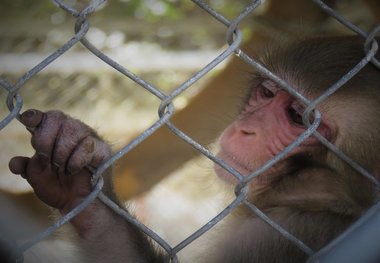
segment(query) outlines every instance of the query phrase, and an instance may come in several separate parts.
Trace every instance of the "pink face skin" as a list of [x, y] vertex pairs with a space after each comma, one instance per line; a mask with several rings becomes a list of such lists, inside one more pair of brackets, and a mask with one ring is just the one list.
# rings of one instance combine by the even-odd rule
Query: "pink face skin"
[[[304, 108], [299, 102], [285, 91], [277, 87], [276, 84], [269, 80], [264, 80], [255, 88], [253, 88], [249, 99], [238, 118], [227, 127], [220, 138], [220, 151], [217, 156], [233, 167], [245, 177], [254, 171], [281, 151], [302, 133], [305, 129], [302, 123], [302, 115]], [[236, 183], [237, 179], [219, 165], [215, 165], [215, 170], [218, 176], [229, 183]], [[307, 148], [315, 146], [319, 143], [314, 137], [309, 137], [302, 145], [293, 151], [291, 155], [304, 151]], [[331, 136], [331, 130], [325, 123], [321, 123], [317, 130], [329, 140]], [[275, 177], [275, 168], [272, 168], [267, 172], [256, 179], [264, 178], [267, 185], [269, 179]], [[265, 183], [263, 180], [253, 180], [259, 182]], [[281, 162], [277, 167], [281, 168]]]

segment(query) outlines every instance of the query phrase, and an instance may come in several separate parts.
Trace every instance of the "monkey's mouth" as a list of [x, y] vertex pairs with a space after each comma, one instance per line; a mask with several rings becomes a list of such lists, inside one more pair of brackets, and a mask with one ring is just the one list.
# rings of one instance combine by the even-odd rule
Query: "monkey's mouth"
[[[248, 176], [258, 169], [262, 164], [258, 161], [246, 162], [240, 160], [239, 157], [222, 148], [218, 154], [217, 153], [218, 158], [222, 159], [225, 163], [232, 167], [240, 174], [245, 177]], [[269, 170], [264, 172], [253, 178], [252, 182], [256, 189], [258, 187], [263, 187], [267, 186], [271, 184], [282, 177], [278, 175], [278, 165], [276, 165]], [[237, 184], [238, 180], [235, 176], [219, 165], [215, 163], [214, 169], [219, 178], [228, 183], [233, 184]]]
[[[247, 176], [252, 173], [255, 169], [250, 168], [244, 163], [238, 160], [238, 157], [222, 149], [221, 149], [219, 153], [218, 152], [217, 157], [224, 161], [225, 163], [233, 168], [240, 174], [243, 176]], [[222, 179], [230, 183], [236, 183], [238, 179], [232, 174], [218, 164], [214, 164], [214, 169], [217, 175]]]

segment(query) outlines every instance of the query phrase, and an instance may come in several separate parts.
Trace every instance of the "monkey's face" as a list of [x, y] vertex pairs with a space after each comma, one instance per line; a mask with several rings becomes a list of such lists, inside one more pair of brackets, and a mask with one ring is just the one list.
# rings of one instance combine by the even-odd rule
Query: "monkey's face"
[[[247, 176], [273, 157], [279, 153], [287, 146], [293, 142], [305, 129], [302, 120], [302, 116], [304, 108], [297, 100], [270, 80], [264, 80], [254, 87], [251, 91], [248, 99], [237, 119], [229, 125], [223, 133], [220, 139], [220, 151], [218, 156], [244, 176]], [[263, 174], [256, 178], [253, 183], [257, 185], [267, 185], [280, 174], [276, 171], [283, 170], [285, 164], [287, 159], [296, 154], [309, 152], [320, 146], [319, 142], [315, 137], [310, 137], [294, 150], [282, 161]], [[236, 178], [220, 166], [216, 165], [215, 168], [217, 175], [228, 182], [236, 182]], [[331, 139], [332, 132], [329, 126], [322, 121], [317, 130], [328, 139]]]

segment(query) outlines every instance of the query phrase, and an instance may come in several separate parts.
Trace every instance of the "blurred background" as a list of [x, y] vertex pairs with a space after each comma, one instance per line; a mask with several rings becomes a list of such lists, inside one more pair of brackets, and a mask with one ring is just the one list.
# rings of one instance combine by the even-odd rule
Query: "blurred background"
[[[91, 28], [86, 36], [88, 40], [105, 53], [163, 92], [168, 94], [218, 55], [225, 46], [225, 27], [189, 1], [124, 0], [108, 2], [90, 18]], [[111, 68], [91, 54], [88, 50], [77, 44], [40, 73], [30, 79], [22, 88], [20, 93], [24, 100], [23, 111], [32, 107], [43, 110], [58, 109], [80, 119], [96, 129], [117, 150], [158, 119], [157, 112], [160, 100], [129, 79]], [[75, 19], [48, 0], [25, 1], [3, 0], [0, 5], [0, 77], [14, 84], [19, 78], [70, 39], [74, 33]], [[174, 174], [147, 194], [143, 194], [134, 199], [133, 206], [139, 217], [172, 244], [176, 244], [214, 216], [218, 210], [214, 181], [208, 184], [205, 177], [212, 169], [212, 164], [199, 158], [172, 173]], [[8, 169], [8, 160], [15, 155], [31, 155], [33, 151], [29, 143], [30, 136], [24, 128], [15, 120], [0, 132], [0, 166], [0, 186], [2, 197], [0, 204], [19, 216], [9, 219], [12, 224], [26, 226], [16, 232], [22, 239], [36, 233], [51, 223], [50, 212], [34, 198], [29, 185], [21, 177], [11, 174]], [[176, 111], [184, 108], [208, 80], [222, 69], [223, 64], [175, 100]], [[227, 6], [225, 1], [216, 0], [209, 3], [229, 17], [235, 17], [248, 1], [243, 1]], [[6, 103], [7, 92], [0, 88], [0, 119], [8, 114]], [[89, 1], [65, 1], [80, 11]], [[183, 221], [188, 222], [173, 231], [172, 225], [180, 226]]]
[[[110, 0], [90, 17], [91, 28], [85, 37], [100, 50], [163, 92], [168, 94], [207, 64], [226, 48], [226, 28], [190, 1], [172, 0]], [[79, 43], [23, 85], [20, 92], [24, 100], [23, 111], [30, 108], [43, 110], [58, 109], [82, 120], [97, 130], [117, 151], [158, 119], [159, 99], [100, 60]], [[129, 164], [133, 168], [143, 166], [151, 172], [140, 177], [131, 173], [128, 165], [120, 164], [120, 177], [117, 189], [123, 200], [132, 198], [136, 213], [143, 221], [171, 244], [175, 245], [204, 224], [222, 210], [221, 205], [231, 198], [228, 193], [220, 195], [222, 184], [212, 176], [213, 164], [205, 158], [196, 156], [196, 151], [186, 146], [184, 158], [163, 154], [160, 158], [150, 153], [161, 147], [155, 144], [154, 138], [130, 157], [144, 162]], [[1, 0], [0, 5], [0, 77], [13, 84], [28, 71], [61, 46], [74, 35], [75, 19], [48, 0]], [[299, 0], [291, 1], [266, 1], [241, 27], [247, 52], [256, 53], [268, 44], [267, 39], [286, 40], [313, 35], [347, 33], [346, 29], [327, 16], [308, 1]], [[242, 68], [241, 62], [226, 61], [178, 97], [174, 103], [177, 112], [184, 112], [194, 104], [194, 98], [206, 98], [208, 105], [190, 110], [182, 120], [195, 125], [188, 130], [198, 141], [207, 145], [214, 140], [221, 129], [234, 115], [239, 106], [233, 98], [228, 104], [218, 101], [229, 96], [204, 95], [206, 90], [212, 86], [217, 93], [230, 88], [238, 99], [248, 82], [250, 69]], [[15, 120], [0, 132], [0, 201], [1, 206], [21, 214], [13, 224], [26, 226], [18, 230], [18, 234], [24, 238], [49, 225], [49, 211], [35, 199], [28, 184], [21, 178], [10, 173], [7, 166], [10, 158], [16, 155], [31, 155], [33, 151], [29, 143], [29, 133]], [[336, 7], [352, 21], [367, 29], [375, 23], [377, 14], [371, 5], [380, 5], [375, 1], [343, 0], [336, 3]], [[250, 1], [212, 0], [206, 2], [229, 19], [234, 19]], [[6, 103], [7, 92], [0, 88], [0, 119], [8, 114]], [[87, 5], [88, 1], [70, 0], [65, 2], [79, 10]], [[196, 126], [197, 118], [206, 119], [209, 125]], [[173, 139], [163, 140], [165, 148], [170, 148]], [[237, 71], [231, 71], [233, 63], [240, 63]], [[235, 88], [227, 87], [232, 75]], [[24, 224], [29, 221], [34, 227]], [[225, 105], [216, 109], [214, 105]], [[173, 229], [173, 225], [181, 227]]]
[[[86, 36], [89, 41], [106, 54], [163, 92], [168, 94], [214, 58], [224, 46], [225, 28], [192, 3], [187, 1], [158, 1], [133, 0], [108, 2], [90, 18], [91, 27]], [[22, 88], [20, 93], [24, 100], [23, 110], [34, 107], [44, 110], [59, 109], [82, 120], [95, 128], [117, 148], [123, 145], [138, 133], [151, 125], [158, 117], [157, 111], [160, 101], [141, 87], [104, 63], [81, 45], [77, 44], [62, 56], [28, 81]], [[0, 46], [0, 76], [13, 84], [24, 74], [61, 46], [73, 36], [75, 19], [48, 0], [27, 1], [17, 0], [1, 1]], [[13, 144], [20, 142], [21, 152], [25, 152], [26, 145], [18, 138], [28, 136], [15, 122], [0, 133], [1, 141], [12, 143], [12, 147], [5, 147], [15, 152], [10, 155], [4, 151], [0, 154], [11, 156], [20, 150]], [[176, 100], [175, 104], [177, 111], [186, 106], [191, 98], [197, 93], [208, 78], [218, 73], [218, 68]], [[1, 162], [0, 187], [17, 191], [24, 191], [29, 188], [17, 179], [3, 179], [3, 175], [7, 173], [7, 167]], [[244, 1], [227, 8], [224, 1], [214, 1], [215, 5], [234, 17], [244, 5]], [[1, 90], [1, 118], [9, 112], [4, 102], [8, 93]], [[89, 1], [65, 1], [79, 10]], [[178, 23], [186, 17], [185, 23]]]

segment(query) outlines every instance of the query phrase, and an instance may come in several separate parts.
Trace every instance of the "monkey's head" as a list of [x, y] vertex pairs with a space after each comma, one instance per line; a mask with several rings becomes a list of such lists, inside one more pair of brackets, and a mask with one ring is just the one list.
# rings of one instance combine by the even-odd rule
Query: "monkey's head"
[[[254, 73], [247, 94], [247, 98], [237, 119], [228, 126], [220, 138], [220, 151], [218, 156], [244, 176], [249, 175], [280, 152], [306, 130], [301, 118], [306, 106], [275, 83], [264, 76]], [[380, 142], [380, 70], [369, 64], [340, 89], [316, 107], [322, 114], [322, 119], [317, 131], [328, 140], [374, 175], [380, 176], [379, 154]], [[266, 67], [289, 83], [300, 93], [311, 100], [316, 98], [348, 72], [365, 57], [364, 39], [357, 37], [338, 37], [329, 39], [319, 38], [301, 41], [289, 46], [272, 50], [262, 57], [262, 62]], [[251, 186], [253, 195], [259, 195], [269, 189], [294, 195], [301, 183], [306, 192], [317, 185], [328, 188], [338, 182], [343, 181], [343, 188], [352, 188], [349, 192], [356, 191], [351, 186], [352, 182], [363, 184], [369, 183], [338, 157], [332, 153], [312, 135], [278, 163], [252, 181]], [[219, 177], [231, 183], [238, 181], [229, 172], [216, 165], [215, 170]], [[372, 200], [373, 194], [366, 198]]]

